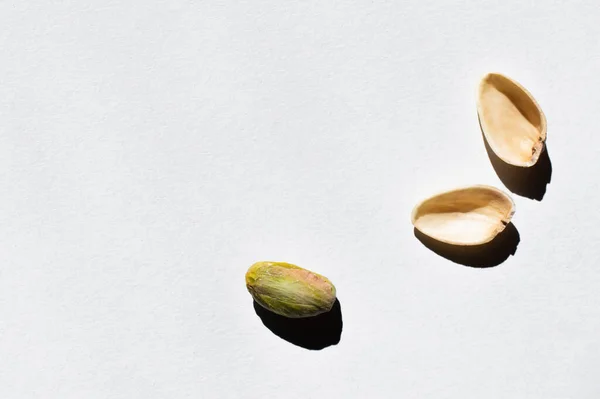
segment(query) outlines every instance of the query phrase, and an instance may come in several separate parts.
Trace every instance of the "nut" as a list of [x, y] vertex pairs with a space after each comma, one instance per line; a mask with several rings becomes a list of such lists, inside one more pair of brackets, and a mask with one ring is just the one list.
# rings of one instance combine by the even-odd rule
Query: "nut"
[[336, 290], [332, 283], [325, 277], [289, 263], [264, 261], [256, 263], [249, 268], [246, 274], [246, 287], [256, 302], [268, 310], [280, 315], [292, 318], [300, 318], [313, 316], [330, 311], [336, 299]]

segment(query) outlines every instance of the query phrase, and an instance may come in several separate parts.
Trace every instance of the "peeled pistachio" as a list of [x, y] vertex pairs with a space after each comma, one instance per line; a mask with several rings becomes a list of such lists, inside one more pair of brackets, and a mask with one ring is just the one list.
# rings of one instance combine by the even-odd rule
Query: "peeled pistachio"
[[315, 316], [329, 311], [335, 303], [336, 297], [336, 290], [332, 283], [325, 277], [289, 263], [264, 261], [256, 263], [249, 268], [246, 274], [246, 287], [256, 302], [268, 310], [280, 315], [292, 318], [299, 318]]
[[535, 165], [544, 148], [546, 138], [547, 126], [545, 115], [532, 95], [522, 86], [517, 82], [503, 75], [495, 73], [489, 73], [480, 81], [477, 100], [477, 108], [482, 131], [491, 149], [500, 159], [509, 164], [521, 167], [529, 167]]
[[422, 233], [436, 240], [453, 245], [464, 246], [470, 246], [484, 244], [490, 241], [498, 234], [503, 231], [510, 221], [515, 210], [514, 202], [507, 194], [493, 187], [480, 185], [456, 189], [436, 195], [421, 202], [412, 211], [412, 222], [416, 229]]

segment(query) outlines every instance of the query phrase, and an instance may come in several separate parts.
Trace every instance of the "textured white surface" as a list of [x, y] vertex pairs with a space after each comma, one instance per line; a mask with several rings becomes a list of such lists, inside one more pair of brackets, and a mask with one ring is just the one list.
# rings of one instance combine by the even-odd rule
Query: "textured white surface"
[[[43, 398], [600, 398], [600, 244], [600, 161], [600, 74], [600, 8], [595, 1], [236, 1], [45, 1], [0, 1], [0, 397], [9, 399]], [[452, 186], [480, 183], [503, 187], [485, 154], [475, 110], [475, 89], [481, 75], [498, 70], [519, 81], [534, 94], [549, 118], [548, 141], [554, 173], [543, 202], [516, 197], [517, 211], [514, 220], [522, 239], [515, 255], [495, 268], [473, 270], [437, 256], [415, 239], [408, 217], [416, 201]], [[261, 324], [243, 283], [246, 268], [257, 260], [289, 261], [325, 274], [337, 285], [345, 326], [339, 345], [312, 352], [279, 339]]]

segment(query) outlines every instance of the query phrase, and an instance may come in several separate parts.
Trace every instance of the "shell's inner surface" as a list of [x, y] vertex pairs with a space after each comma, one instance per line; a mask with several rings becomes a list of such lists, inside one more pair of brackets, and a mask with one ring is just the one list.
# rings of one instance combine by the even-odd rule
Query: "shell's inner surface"
[[483, 244], [492, 240], [496, 235], [502, 231], [509, 222], [514, 212], [514, 204], [508, 195], [493, 187], [481, 186], [475, 186], [442, 193], [426, 200], [415, 207], [412, 217], [413, 225], [424, 234], [442, 242], [459, 245], [474, 245]]
[[546, 135], [546, 120], [540, 108], [531, 95], [521, 86], [516, 82], [500, 74], [488, 74], [482, 80], [479, 88], [478, 105], [478, 112], [483, 132], [491, 148], [501, 159], [510, 164], [518, 166], [530, 166], [536, 163], [542, 150]]

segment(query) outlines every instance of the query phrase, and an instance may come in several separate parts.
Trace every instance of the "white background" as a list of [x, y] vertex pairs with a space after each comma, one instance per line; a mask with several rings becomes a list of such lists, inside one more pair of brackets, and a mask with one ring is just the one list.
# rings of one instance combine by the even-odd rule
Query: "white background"
[[[9, 399], [42, 398], [600, 398], [600, 211], [600, 90], [600, 7], [596, 1], [178, 1], [43, 1], [0, 1], [0, 397]], [[517, 211], [514, 221], [522, 239], [514, 256], [495, 268], [475, 269], [453, 263], [428, 250], [414, 237], [409, 215], [416, 201], [441, 190], [475, 182], [503, 187], [485, 152], [476, 116], [475, 90], [481, 75], [496, 70], [516, 79], [532, 92], [546, 113], [553, 179], [542, 202], [516, 196]], [[339, 344], [316, 352], [280, 339], [260, 323], [244, 284], [245, 270], [257, 260], [285, 260], [327, 275], [337, 287], [345, 326]]]

